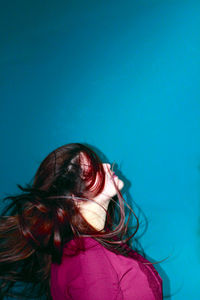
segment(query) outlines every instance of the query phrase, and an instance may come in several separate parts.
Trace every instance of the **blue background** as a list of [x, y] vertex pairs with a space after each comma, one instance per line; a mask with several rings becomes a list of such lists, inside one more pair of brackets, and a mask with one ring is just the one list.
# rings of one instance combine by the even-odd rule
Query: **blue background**
[[[32, 178], [40, 163], [48, 153], [59, 146], [71, 142], [84, 142], [93, 145], [105, 154], [110, 162], [116, 161], [121, 174], [127, 183], [124, 191], [136, 212], [141, 215], [140, 241], [149, 257], [157, 261], [170, 257], [157, 267], [164, 280], [164, 295], [171, 294], [171, 300], [200, 299], [200, 182], [199, 178], [200, 150], [200, 1], [151, 0], [79, 1], [23, 1], [2, 1], [0, 13], [0, 72], [1, 144], [0, 150], [1, 164], [0, 185], [1, 199], [9, 194], [17, 192], [16, 184], [28, 183]], [[148, 219], [148, 228], [144, 224]]]

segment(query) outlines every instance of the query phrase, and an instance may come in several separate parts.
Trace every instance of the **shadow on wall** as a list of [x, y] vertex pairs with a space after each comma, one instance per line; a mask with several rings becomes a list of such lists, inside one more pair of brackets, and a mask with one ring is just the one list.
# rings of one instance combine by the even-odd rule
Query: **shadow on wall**
[[[173, 295], [171, 294], [170, 281], [170, 280], [166, 273], [156, 260], [155, 260], [151, 257], [145, 254], [145, 252], [141, 245], [140, 240], [145, 233], [147, 232], [148, 226], [148, 222], [147, 218], [145, 214], [139, 206], [133, 199], [129, 191], [131, 186], [131, 182], [122, 174], [121, 170], [118, 169], [118, 165], [116, 163], [114, 171], [123, 181], [124, 183], [123, 193], [123, 197], [127, 200], [125, 201], [132, 207], [130, 208], [134, 207], [134, 212], [136, 215], [139, 221], [140, 226], [138, 231], [136, 235], [132, 238], [131, 244], [129, 244], [130, 247], [141, 254], [151, 262], [154, 263], [154, 266], [163, 280], [163, 299], [166, 299], [171, 300]], [[109, 162], [109, 159], [97, 148], [89, 144], [83, 143], [87, 146], [94, 150], [100, 158], [102, 162]], [[133, 232], [134, 231], [136, 226], [134, 224], [136, 219], [131, 222], [131, 218], [129, 223], [134, 225], [133, 226], [129, 226], [128, 231], [128, 235], [130, 236]], [[129, 213], [129, 208], [125, 206], [125, 212], [127, 216]], [[200, 233], [200, 227], [199, 229], [199, 235]], [[176, 295], [178, 292], [177, 290]]]

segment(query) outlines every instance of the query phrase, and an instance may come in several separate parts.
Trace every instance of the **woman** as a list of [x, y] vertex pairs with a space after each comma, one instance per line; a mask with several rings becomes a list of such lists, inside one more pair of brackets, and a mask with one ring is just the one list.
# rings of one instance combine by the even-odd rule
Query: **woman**
[[[63, 146], [50, 153], [41, 164], [34, 178], [33, 184], [29, 185], [25, 188], [18, 186], [24, 193], [4, 198], [12, 201], [4, 211], [0, 223], [0, 300], [10, 295], [17, 295], [21, 297], [46, 296], [47, 299], [64, 300], [70, 299], [75, 300], [162, 300], [162, 281], [152, 264], [128, 247], [128, 241], [135, 233], [126, 239], [128, 224], [125, 224], [124, 200], [120, 191], [124, 185], [123, 181], [114, 174], [109, 164], [102, 163], [93, 150], [83, 144], [74, 143]], [[120, 211], [118, 216], [115, 211], [118, 206]]]

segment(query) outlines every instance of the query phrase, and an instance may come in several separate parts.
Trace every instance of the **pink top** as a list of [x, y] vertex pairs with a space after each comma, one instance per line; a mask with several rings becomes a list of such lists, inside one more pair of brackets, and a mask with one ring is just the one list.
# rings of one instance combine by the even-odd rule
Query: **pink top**
[[83, 237], [86, 251], [80, 251], [76, 256], [69, 256], [76, 247], [75, 239], [65, 245], [61, 264], [52, 264], [51, 269], [51, 295], [54, 300], [162, 300], [162, 281], [152, 264], [144, 264], [149, 262], [134, 251], [130, 249], [129, 257], [125, 257], [119, 254], [116, 254], [105, 248], [93, 238], [87, 237]]

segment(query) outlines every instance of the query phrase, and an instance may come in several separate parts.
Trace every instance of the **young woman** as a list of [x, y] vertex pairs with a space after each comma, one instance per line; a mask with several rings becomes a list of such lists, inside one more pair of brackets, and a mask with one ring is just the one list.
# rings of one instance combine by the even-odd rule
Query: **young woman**
[[162, 281], [152, 264], [136, 252], [129, 248], [128, 242], [135, 232], [130, 237], [126, 239], [128, 224], [125, 220], [124, 200], [120, 191], [124, 185], [123, 181], [116, 176], [108, 163], [102, 163], [93, 150], [83, 144], [74, 143], [63, 146], [50, 153], [41, 164], [35, 176], [32, 184], [25, 187], [17, 185], [22, 191], [21, 195], [6, 197], [11, 202], [2, 215], [0, 223], [0, 299], [4, 299], [11, 294], [22, 298], [43, 297], [55, 300], [158, 300], [162, 299]]

